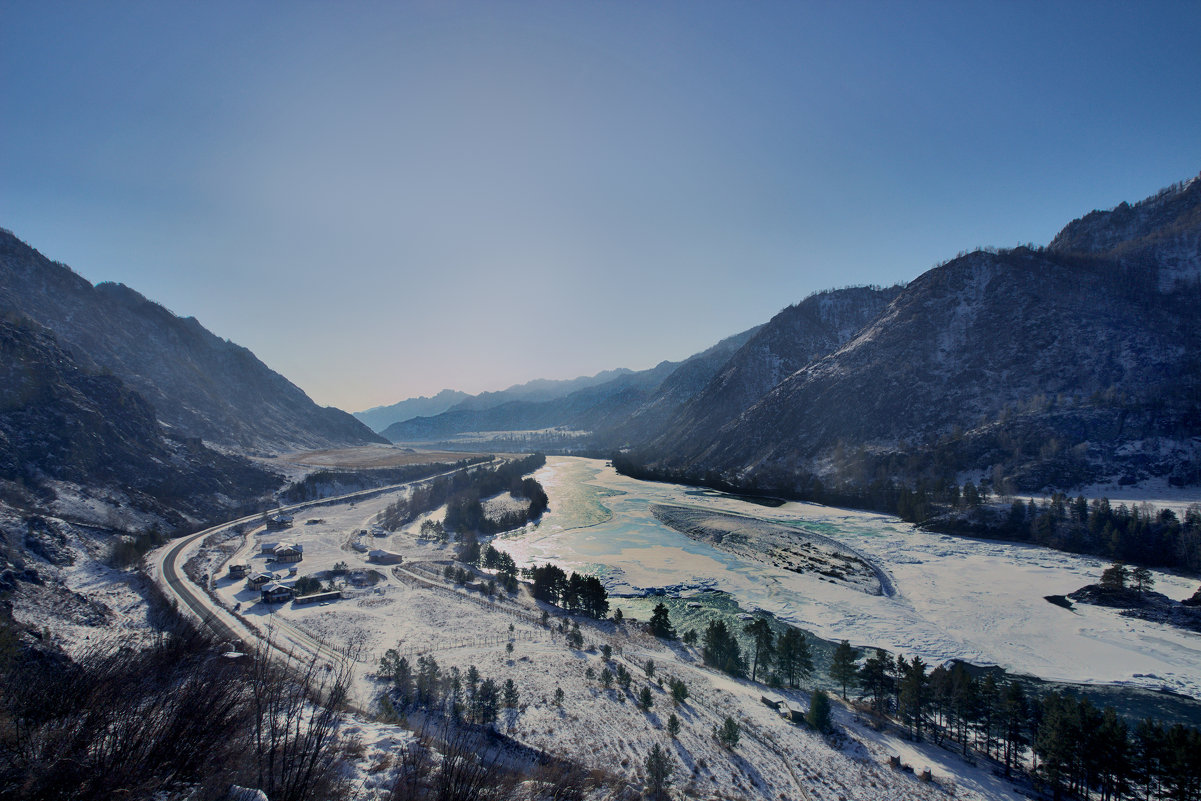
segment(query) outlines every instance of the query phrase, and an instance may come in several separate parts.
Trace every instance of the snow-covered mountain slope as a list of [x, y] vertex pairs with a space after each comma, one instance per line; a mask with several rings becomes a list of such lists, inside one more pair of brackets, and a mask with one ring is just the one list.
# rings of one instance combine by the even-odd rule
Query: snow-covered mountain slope
[[879, 478], [945, 478], [966, 471], [988, 471], [1019, 490], [1067, 487], [1107, 477], [1168, 477], [1176, 483], [1198, 483], [1201, 428], [1201, 288], [1196, 243], [1201, 235], [1201, 182], [1192, 180], [1136, 205], [1090, 215], [1069, 225], [1047, 249], [973, 253], [928, 271], [910, 284], [849, 341], [827, 347], [758, 398], [747, 403], [754, 380], [732, 381], [727, 370], [697, 398], [712, 398], [712, 408], [726, 399], [726, 421], [699, 414], [638, 453], [641, 462], [682, 475], [718, 474], [741, 483], [755, 477], [781, 489], [795, 486], [800, 475], [863, 485]]
[[150, 403], [159, 419], [186, 435], [237, 448], [274, 451], [381, 442], [380, 438], [344, 411], [317, 406], [304, 392], [257, 359], [249, 350], [214, 335], [193, 318], [180, 318], [124, 285], [104, 283], [94, 286], [62, 264], [52, 262], [7, 231], [0, 229], [0, 310], [25, 316], [53, 331], [60, 344], [79, 359], [113, 373]]

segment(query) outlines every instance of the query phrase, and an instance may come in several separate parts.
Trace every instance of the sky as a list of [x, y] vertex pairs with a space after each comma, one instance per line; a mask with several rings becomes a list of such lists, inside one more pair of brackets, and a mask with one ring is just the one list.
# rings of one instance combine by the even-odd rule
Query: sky
[[321, 403], [355, 411], [449, 388], [475, 393], [539, 378], [564, 378], [683, 359], [824, 288], [905, 282], [965, 249], [1048, 242], [1065, 223], [1089, 211], [1139, 199], [1201, 172], [1201, 4], [1193, 2], [504, 2], [16, 2], [0, 0], [0, 226], [94, 282], [117, 281], [253, 351]]

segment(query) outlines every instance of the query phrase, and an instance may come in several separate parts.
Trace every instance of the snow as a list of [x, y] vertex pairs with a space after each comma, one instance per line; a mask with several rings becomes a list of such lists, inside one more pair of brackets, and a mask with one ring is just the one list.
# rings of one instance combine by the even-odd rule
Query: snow
[[[638, 595], [654, 587], [717, 588], [731, 593], [747, 608], [759, 607], [825, 638], [915, 655], [935, 664], [956, 658], [1062, 681], [1129, 684], [1201, 697], [1201, 636], [1164, 625], [1120, 616], [1116, 610], [1083, 606], [1069, 611], [1046, 602], [1045, 595], [1063, 595], [1096, 581], [1105, 565], [1102, 560], [1018, 544], [952, 537], [924, 532], [888, 516], [798, 503], [768, 509], [721, 494], [628, 479], [596, 460], [554, 457], [538, 475], [551, 497], [551, 507], [540, 526], [498, 543], [522, 564], [552, 560], [567, 569], [586, 569], [603, 575], [611, 591]], [[655, 521], [648, 508], [655, 502], [734, 512], [792, 525], [836, 539], [872, 558], [894, 578], [896, 597], [874, 597], [807, 575], [799, 575], [741, 559], [680, 535]], [[1156, 570], [1156, 589], [1181, 600], [1196, 591], [1198, 580]]]
[[[368, 538], [405, 558], [397, 569], [376, 566], [381, 576], [372, 587], [345, 587], [347, 598], [321, 606], [263, 605], [242, 580], [228, 580], [222, 567], [231, 562], [270, 568], [284, 582], [293, 581], [259, 552], [259, 542], [269, 535], [257, 526], [221, 544], [219, 536], [195, 547], [196, 555], [215, 577], [215, 595], [256, 627], [284, 640], [318, 639], [332, 646], [357, 645], [363, 648], [352, 697], [356, 707], [369, 712], [384, 685], [371, 674], [385, 649], [395, 647], [412, 662], [423, 652], [435, 657], [443, 670], [476, 666], [484, 677], [514, 680], [521, 695], [518, 709], [502, 711], [497, 729], [528, 746], [564, 755], [621, 780], [639, 783], [641, 767], [652, 744], [666, 745], [678, 763], [676, 786], [689, 797], [852, 799], [927, 799], [931, 789], [910, 775], [887, 769], [887, 748], [871, 742], [853, 745], [860, 734], [851, 717], [844, 715], [852, 746], [835, 749], [815, 732], [790, 724], [760, 702], [762, 686], [724, 676], [701, 666], [695, 650], [657, 640], [635, 627], [580, 620], [584, 650], [569, 649], [556, 614], [549, 628], [539, 625], [540, 606], [523, 590], [516, 600], [490, 602], [481, 594], [440, 581], [440, 567], [450, 559], [449, 546], [418, 540], [419, 520], [394, 535]], [[352, 570], [372, 568], [352, 545], [392, 497], [382, 496], [369, 501], [321, 507], [320, 523], [302, 524], [309, 516], [301, 512], [287, 536], [305, 546], [299, 574], [323, 573], [342, 561]], [[413, 736], [391, 725], [355, 721], [352, 726], [364, 753], [350, 768], [361, 799], [382, 798], [389, 780], [390, 754]], [[613, 646], [613, 662], [623, 663], [635, 678], [629, 692], [602, 688], [596, 679], [604, 665], [600, 645]], [[740, 722], [743, 737], [734, 752], [719, 747], [711, 732], [728, 714]], [[669, 675], [685, 680], [691, 693], [687, 702], [676, 709], [665, 686]], [[684, 726], [679, 737], [672, 741], [663, 728], [673, 710]], [[776, 692], [801, 709], [809, 706], [806, 692], [784, 690]], [[648, 712], [638, 709], [634, 695], [650, 686], [654, 703]], [[960, 786], [957, 798], [1008, 798]], [[655, 679], [647, 679], [643, 668], [649, 658], [657, 664]], [[586, 517], [601, 511], [587, 502], [578, 512]], [[555, 688], [564, 690], [564, 705], [555, 704]], [[694, 566], [694, 555], [681, 550], [678, 556]], [[719, 572], [725, 565], [715, 559], [710, 566]], [[641, 578], [654, 580], [652, 565]]]

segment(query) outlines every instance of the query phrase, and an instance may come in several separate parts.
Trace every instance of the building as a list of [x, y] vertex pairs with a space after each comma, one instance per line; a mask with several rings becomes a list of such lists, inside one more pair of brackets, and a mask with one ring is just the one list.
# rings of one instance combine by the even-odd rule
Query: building
[[260, 572], [249, 577], [246, 581], [248, 587], [252, 589], [259, 588], [275, 580], [275, 576], [271, 573], [265, 572]]
[[292, 543], [279, 543], [272, 550], [273, 560], [281, 562], [300, 562], [303, 558], [303, 547]]
[[376, 549], [368, 552], [368, 557], [369, 561], [381, 564], [397, 564], [403, 561], [403, 557], [397, 553], [382, 549]]
[[315, 593], [303, 596], [297, 596], [294, 600], [294, 604], [300, 604], [320, 602], [326, 602], [343, 598], [341, 590], [333, 590]]
[[293, 591], [290, 587], [277, 582], [271, 582], [261, 587], [261, 595], [263, 603], [280, 603], [285, 602], [293, 597]]
[[294, 521], [293, 517], [280, 513], [268, 517], [266, 526], [268, 530], [280, 530], [292, 527]]
[[231, 564], [228, 567], [228, 573], [230, 578], [237, 579], [245, 578], [251, 568], [251, 566], [247, 564]]

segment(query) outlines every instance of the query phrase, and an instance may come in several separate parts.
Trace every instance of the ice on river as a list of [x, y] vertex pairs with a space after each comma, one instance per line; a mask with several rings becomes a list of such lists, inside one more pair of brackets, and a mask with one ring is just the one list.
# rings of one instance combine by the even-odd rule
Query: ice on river
[[[602, 574], [612, 593], [639, 593], [656, 588], [713, 588], [730, 592], [747, 608], [759, 607], [823, 637], [864, 646], [880, 646], [935, 662], [959, 658], [1059, 680], [1131, 684], [1201, 696], [1201, 636], [1159, 624], [1122, 617], [1113, 610], [1079, 605], [1072, 611], [1047, 603], [1044, 596], [1066, 594], [1095, 581], [1106, 564], [1101, 560], [1017, 544], [956, 538], [923, 532], [892, 517], [800, 503], [768, 508], [718, 493], [628, 479], [597, 460], [553, 456], [538, 476], [550, 495], [550, 508], [540, 524], [496, 543], [523, 565], [552, 561], [566, 568]], [[890, 573], [897, 587], [894, 597], [870, 596], [810, 574], [800, 575], [723, 552], [674, 531], [654, 519], [651, 504], [674, 504], [761, 517], [835, 539], [869, 556]], [[1193, 594], [1198, 580], [1157, 571], [1156, 589], [1178, 600]]]

